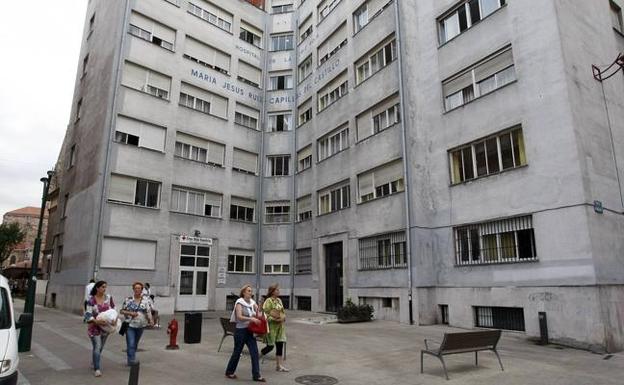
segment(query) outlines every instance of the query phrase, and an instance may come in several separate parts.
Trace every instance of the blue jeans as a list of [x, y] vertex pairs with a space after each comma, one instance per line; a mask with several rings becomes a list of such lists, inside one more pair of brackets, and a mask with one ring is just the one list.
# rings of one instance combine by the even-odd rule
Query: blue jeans
[[96, 336], [90, 337], [91, 342], [93, 350], [92, 355], [92, 362], [94, 370], [101, 370], [101, 356], [106, 340], [108, 336], [107, 334], [102, 334]]
[[126, 334], [127, 352], [127, 361], [128, 365], [132, 365], [132, 364], [136, 363], [136, 352], [138, 348], [138, 344], [141, 337], [143, 333], [144, 328], [138, 328], [128, 327]]
[[234, 374], [236, 370], [244, 345], [247, 345], [251, 357], [252, 371], [252, 375], [253, 379], [260, 378], [259, 359], [257, 344], [254, 335], [246, 328], [237, 328], [234, 335], [234, 349], [227, 366], [226, 374]]

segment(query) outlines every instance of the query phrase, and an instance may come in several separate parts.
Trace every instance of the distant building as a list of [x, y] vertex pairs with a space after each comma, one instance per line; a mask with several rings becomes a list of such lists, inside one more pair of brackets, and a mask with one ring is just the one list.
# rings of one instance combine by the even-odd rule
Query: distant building
[[593, 78], [591, 65], [610, 63], [624, 48], [622, 13], [624, 0], [558, 1], [488, 0], [269, 0], [265, 3], [236, 0], [91, 0], [88, 5], [70, 120], [51, 188], [49, 250], [54, 253], [48, 294], [60, 308], [81, 310], [84, 286], [93, 275], [105, 280], [114, 296], [127, 295], [131, 281], [150, 281], [162, 311], [200, 311], [230, 308], [241, 285], [250, 282], [262, 291], [276, 281], [292, 309], [335, 312], [347, 298], [374, 306], [376, 318], [419, 324], [446, 323], [458, 327], [499, 328], [539, 336], [539, 312], [546, 312], [551, 339], [581, 346], [613, 350], [624, 349], [624, 192], [624, 79], [621, 72], [602, 84]]
[[[40, 208], [34, 207], [24, 207], [19, 209], [5, 213], [3, 217], [3, 223], [10, 223], [14, 222], [19, 224], [20, 228], [25, 232], [24, 240], [16, 246], [8, 259], [3, 262], [3, 269], [14, 267], [23, 268], [30, 267], [34, 245], [37, 233], [37, 228], [40, 215]], [[44, 237], [47, 231], [48, 213], [46, 209], [42, 226], [42, 238]], [[42, 239], [41, 251], [45, 250], [45, 240]], [[40, 267], [42, 258], [42, 251], [40, 254]]]

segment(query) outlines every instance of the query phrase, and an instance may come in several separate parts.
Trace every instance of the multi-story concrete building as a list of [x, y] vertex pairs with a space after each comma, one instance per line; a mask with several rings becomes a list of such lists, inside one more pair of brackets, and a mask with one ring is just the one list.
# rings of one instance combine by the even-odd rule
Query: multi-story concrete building
[[570, 344], [612, 350], [624, 348], [624, 196], [624, 116], [622, 72], [602, 82], [593, 79], [591, 64], [609, 65], [624, 48], [622, 0], [529, 2], [514, 0], [306, 0], [273, 0], [256, 6], [241, 0], [179, 0], [110, 2], [94, 0], [89, 3], [71, 120], [60, 156], [53, 196], [63, 208], [52, 215], [49, 235], [54, 267], [48, 293], [61, 308], [80, 309], [83, 286], [92, 275], [107, 280], [114, 295], [124, 295], [133, 280], [152, 282], [161, 309], [170, 311], [226, 309], [240, 286], [249, 281], [261, 289], [277, 281], [292, 308], [334, 312], [348, 298], [374, 305], [378, 318], [421, 324], [443, 322], [462, 327], [497, 327], [539, 336], [538, 313], [545, 312], [550, 338]]

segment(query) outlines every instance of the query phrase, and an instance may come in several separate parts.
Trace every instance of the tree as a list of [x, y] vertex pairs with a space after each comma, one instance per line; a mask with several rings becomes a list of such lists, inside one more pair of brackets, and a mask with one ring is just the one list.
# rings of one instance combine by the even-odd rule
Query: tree
[[25, 236], [25, 232], [21, 229], [18, 223], [14, 222], [4, 223], [0, 224], [0, 267], [6, 259], [8, 259], [15, 246], [21, 242], [22, 242]]

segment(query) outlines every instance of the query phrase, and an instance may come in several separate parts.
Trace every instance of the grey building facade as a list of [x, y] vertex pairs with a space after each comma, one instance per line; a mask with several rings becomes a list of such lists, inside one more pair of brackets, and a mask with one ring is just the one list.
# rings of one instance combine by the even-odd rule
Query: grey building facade
[[528, 2], [515, 0], [436, 1], [432, 0], [272, 0], [262, 9], [242, 0], [180, 0], [107, 2], [92, 0], [88, 9], [71, 120], [59, 159], [48, 232], [53, 267], [47, 297], [62, 309], [80, 309], [84, 284], [94, 275], [107, 281], [114, 296], [126, 295], [132, 281], [151, 282], [162, 311], [226, 309], [244, 282], [262, 291], [277, 282], [292, 308], [335, 312], [347, 298], [375, 306], [377, 318], [417, 324], [446, 323], [461, 327], [493, 327], [539, 335], [538, 312], [546, 312], [551, 339], [572, 345], [612, 351], [624, 348], [624, 197], [622, 192], [624, 145], [623, 73], [601, 82], [593, 79], [591, 65], [610, 64], [624, 48], [621, 0]]

